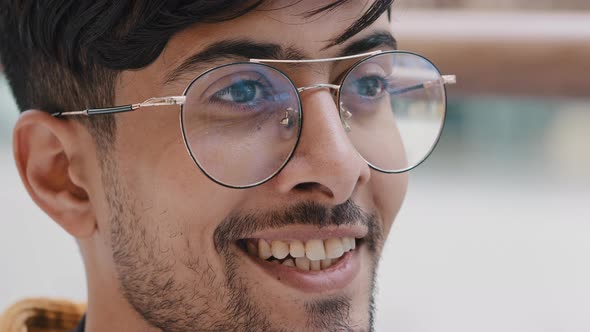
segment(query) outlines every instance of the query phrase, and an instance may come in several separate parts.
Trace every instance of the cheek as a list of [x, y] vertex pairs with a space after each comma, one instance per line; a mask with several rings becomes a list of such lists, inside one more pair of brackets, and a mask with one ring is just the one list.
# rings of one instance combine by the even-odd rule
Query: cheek
[[186, 150], [183, 141], [179, 140], [149, 151], [144, 158], [144, 165], [137, 174], [132, 187], [137, 188], [138, 197], [150, 219], [156, 223], [162, 240], [171, 242], [175, 252], [184, 253], [188, 250], [193, 256], [202, 256], [206, 253], [214, 251], [213, 235], [216, 228], [242, 201], [243, 197], [242, 192], [225, 188], [216, 184], [206, 177], [191, 159]]
[[214, 253], [213, 233], [220, 222], [243, 202], [245, 195], [243, 191], [227, 189], [214, 183], [205, 176], [195, 164], [187, 152], [180, 132], [177, 114], [174, 109], [164, 109], [151, 114], [145, 113], [127, 114], [117, 119], [118, 131], [116, 154], [117, 174], [126, 191], [128, 204], [147, 232], [158, 239], [162, 250], [169, 248], [176, 254], [185, 256], [189, 254], [197, 257]]
[[378, 211], [380, 211], [381, 216], [384, 223], [384, 234], [388, 234], [395, 219], [402, 205], [407, 191], [409, 178], [408, 173], [394, 174], [385, 174], [372, 170], [371, 179], [371, 190], [373, 194], [374, 202]]
[[[135, 126], [130, 125], [137, 118], [124, 118], [120, 127], [122, 132], [119, 138], [118, 157], [118, 163], [119, 171], [124, 178], [127, 187], [138, 202], [146, 208], [146, 212], [156, 216], [162, 216], [163, 220], [171, 219], [175, 216], [192, 219], [196, 217], [207, 220], [213, 218], [216, 214], [215, 209], [209, 203], [211, 199], [226, 194], [218, 189], [216, 185], [203, 175], [187, 153], [176, 116], [171, 116], [164, 119], [160, 118], [150, 119]], [[161, 113], [176, 114], [173, 110], [162, 110]], [[141, 127], [143, 130], [134, 130]]]

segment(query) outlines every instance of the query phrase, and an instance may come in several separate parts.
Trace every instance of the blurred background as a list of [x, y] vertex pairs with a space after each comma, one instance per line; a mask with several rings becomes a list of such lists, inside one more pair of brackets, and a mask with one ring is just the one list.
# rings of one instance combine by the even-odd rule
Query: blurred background
[[[586, 0], [411, 0], [396, 0], [391, 24], [402, 49], [418, 52], [433, 60], [445, 74], [457, 74], [458, 84], [449, 88], [449, 107], [445, 131], [435, 152], [425, 163], [412, 172], [409, 192], [386, 246], [379, 276], [377, 331], [429, 332], [454, 331], [532, 331], [590, 331], [590, 2]], [[11, 128], [17, 117], [17, 111], [5, 81], [0, 75], [0, 210], [4, 212], [0, 225], [0, 312], [11, 302], [26, 296], [55, 296], [83, 300], [85, 296], [85, 283], [82, 264], [75, 243], [33, 204], [21, 185], [11, 154]]]

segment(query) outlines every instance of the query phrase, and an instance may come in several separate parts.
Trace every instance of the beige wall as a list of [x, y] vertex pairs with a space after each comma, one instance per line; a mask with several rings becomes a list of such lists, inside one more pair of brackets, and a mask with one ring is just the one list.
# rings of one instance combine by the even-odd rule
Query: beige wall
[[403, 6], [409, 8], [455, 8], [478, 9], [497, 9], [501, 10], [510, 9], [523, 9], [528, 10], [532, 9], [547, 10], [590, 10], [590, 1], [586, 0], [413, 0], [409, 1], [397, 0], [401, 4], [403, 1]]

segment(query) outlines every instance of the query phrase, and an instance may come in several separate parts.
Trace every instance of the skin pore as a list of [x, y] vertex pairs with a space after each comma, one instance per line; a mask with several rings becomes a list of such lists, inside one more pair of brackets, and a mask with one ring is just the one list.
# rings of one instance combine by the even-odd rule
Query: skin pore
[[[374, 280], [381, 249], [405, 195], [407, 175], [387, 175], [371, 170], [348, 140], [330, 90], [319, 89], [301, 93], [304, 122], [300, 141], [292, 160], [276, 177], [261, 186], [244, 190], [229, 189], [214, 183], [197, 168], [186, 152], [179, 128], [177, 107], [160, 107], [117, 115], [116, 139], [107, 151], [98, 151], [86, 128], [77, 121], [57, 119], [39, 111], [24, 112], [15, 129], [15, 158], [23, 181], [37, 204], [78, 240], [86, 268], [88, 287], [87, 331], [369, 331], [372, 323]], [[176, 70], [187, 59], [220, 40], [232, 39], [277, 44], [306, 58], [325, 58], [337, 56], [349, 45], [375, 34], [391, 30], [386, 14], [361, 32], [340, 45], [326, 47], [366, 10], [366, 4], [355, 0], [317, 17], [306, 18], [301, 14], [321, 4], [302, 1], [286, 7], [279, 2], [273, 2], [234, 20], [192, 27], [175, 35], [157, 60], [143, 69], [121, 72], [116, 85], [114, 106], [138, 103], [151, 97], [180, 95], [190, 80], [206, 69], [222, 64], [245, 59], [235, 56], [212, 59], [180, 72]], [[317, 239], [346, 227], [360, 229], [365, 235], [358, 249], [359, 269], [345, 286], [310, 291], [291, 286], [263, 271], [238, 245], [238, 240], [255, 237], [268, 231], [307, 232]], [[276, 65], [299, 86], [337, 82], [355, 60], [302, 66]], [[390, 49], [391, 45], [379, 44], [365, 50]]]

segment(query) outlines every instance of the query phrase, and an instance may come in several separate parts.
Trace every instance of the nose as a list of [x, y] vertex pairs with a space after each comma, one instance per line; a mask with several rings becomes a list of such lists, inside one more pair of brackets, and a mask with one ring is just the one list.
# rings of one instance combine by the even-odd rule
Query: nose
[[301, 93], [303, 117], [303, 125], [300, 140], [293, 157], [285, 167], [272, 181], [277, 188], [283, 194], [292, 192], [319, 195], [326, 204], [341, 204], [351, 197], [356, 188], [369, 180], [370, 176], [370, 168], [358, 153], [350, 141], [343, 127], [333, 95], [328, 89], [315, 89]]

